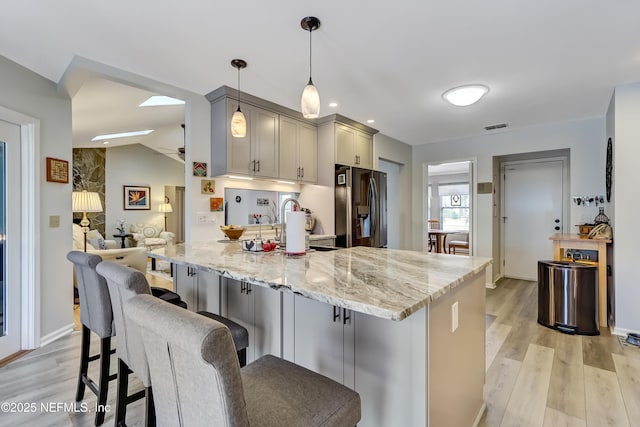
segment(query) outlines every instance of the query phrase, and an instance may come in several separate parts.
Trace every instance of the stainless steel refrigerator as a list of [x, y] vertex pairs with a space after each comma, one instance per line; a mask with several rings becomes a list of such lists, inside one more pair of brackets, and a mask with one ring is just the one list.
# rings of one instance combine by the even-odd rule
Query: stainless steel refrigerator
[[341, 247], [363, 246], [378, 247], [387, 247], [387, 174], [382, 172], [346, 166], [336, 165], [335, 178], [335, 214], [336, 246]]

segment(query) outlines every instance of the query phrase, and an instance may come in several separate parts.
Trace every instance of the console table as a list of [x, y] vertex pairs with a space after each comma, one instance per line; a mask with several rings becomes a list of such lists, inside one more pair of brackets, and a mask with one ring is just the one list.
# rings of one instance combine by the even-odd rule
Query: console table
[[582, 237], [577, 234], [563, 234], [557, 233], [548, 238], [553, 241], [554, 260], [559, 261], [564, 259], [564, 249], [594, 250], [598, 252], [598, 265], [599, 322], [601, 327], [608, 327], [608, 322], [607, 297], [608, 293], [607, 272], [607, 245], [612, 243], [612, 239], [590, 239]]

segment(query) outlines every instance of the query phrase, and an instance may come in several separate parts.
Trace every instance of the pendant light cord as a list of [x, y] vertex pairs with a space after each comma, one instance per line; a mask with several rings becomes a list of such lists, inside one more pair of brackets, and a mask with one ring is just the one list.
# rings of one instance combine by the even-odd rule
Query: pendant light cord
[[238, 111], [240, 111], [240, 67], [237, 68], [238, 72], [238, 87], [237, 91], [238, 103]]
[[310, 55], [309, 62], [310, 76], [309, 81], [311, 85], [312, 79], [312, 30], [310, 26], [309, 33], [310, 36], [309, 41], [309, 46]]

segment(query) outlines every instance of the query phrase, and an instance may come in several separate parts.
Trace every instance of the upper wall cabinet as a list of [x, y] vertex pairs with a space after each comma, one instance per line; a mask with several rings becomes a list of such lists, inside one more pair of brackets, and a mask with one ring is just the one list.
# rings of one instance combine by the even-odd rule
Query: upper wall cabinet
[[369, 169], [373, 168], [373, 139], [372, 135], [346, 125], [335, 123], [335, 163], [340, 164], [354, 166]]
[[279, 143], [279, 150], [280, 178], [290, 180], [306, 183], [311, 183], [315, 184], [317, 181], [317, 129], [315, 126], [281, 115], [279, 125], [280, 134]]

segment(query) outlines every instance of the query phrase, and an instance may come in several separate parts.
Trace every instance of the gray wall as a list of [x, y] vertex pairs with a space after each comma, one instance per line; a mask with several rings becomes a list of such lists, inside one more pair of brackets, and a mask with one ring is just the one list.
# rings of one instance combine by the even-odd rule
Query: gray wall
[[[412, 183], [413, 205], [412, 226], [414, 230], [413, 236], [412, 249], [419, 250], [423, 247], [424, 223], [423, 205], [426, 192], [422, 187], [425, 181], [423, 165], [427, 163], [445, 162], [476, 158], [476, 182], [493, 182], [494, 157], [514, 154], [562, 149], [569, 149], [571, 154], [570, 187], [570, 194], [604, 194], [604, 162], [606, 147], [604, 119], [600, 118], [578, 121], [551, 124], [486, 134], [473, 137], [430, 144], [425, 144], [413, 147], [413, 176]], [[476, 217], [472, 236], [476, 256], [494, 257], [493, 238], [494, 227], [492, 201], [491, 195], [478, 195], [474, 201]], [[597, 209], [594, 205], [591, 212], [571, 204], [569, 218], [571, 225], [579, 224], [582, 218], [593, 219], [597, 213]], [[499, 259], [494, 259], [493, 271], [489, 273], [489, 281], [495, 280], [499, 274], [497, 266]], [[570, 232], [577, 232], [575, 226]]]
[[[56, 84], [0, 55], [0, 102], [4, 107], [40, 120], [39, 150], [40, 180], [39, 208], [40, 234], [37, 242], [28, 242], [28, 244], [37, 244], [40, 249], [40, 326], [40, 336], [45, 337], [73, 324], [73, 302], [72, 267], [66, 259], [66, 254], [72, 245], [71, 183], [65, 184], [46, 182], [46, 157], [53, 157], [66, 160], [72, 165], [71, 132], [71, 101], [66, 95], [58, 92]], [[60, 215], [60, 227], [50, 229], [48, 219], [50, 215]]]

